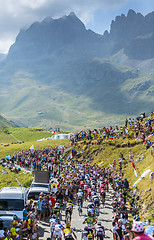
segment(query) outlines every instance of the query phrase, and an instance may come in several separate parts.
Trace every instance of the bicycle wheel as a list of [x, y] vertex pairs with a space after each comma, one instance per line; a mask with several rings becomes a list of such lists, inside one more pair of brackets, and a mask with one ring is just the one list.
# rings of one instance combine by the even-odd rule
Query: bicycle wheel
[[70, 213], [67, 213], [66, 216], [66, 224], [70, 224]]
[[79, 206], [78, 210], [79, 214], [80, 217], [82, 213], [82, 210], [80, 206]]

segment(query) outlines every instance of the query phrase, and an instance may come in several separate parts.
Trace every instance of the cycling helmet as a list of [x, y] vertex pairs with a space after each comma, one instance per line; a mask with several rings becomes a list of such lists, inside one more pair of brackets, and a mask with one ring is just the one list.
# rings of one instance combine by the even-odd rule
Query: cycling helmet
[[70, 224], [66, 224], [66, 228], [70, 228]]
[[56, 218], [56, 217], [55, 213], [52, 217], [52, 218]]
[[89, 231], [89, 230], [88, 226], [85, 226], [84, 229], [85, 231]]
[[90, 217], [91, 216], [91, 212], [88, 212], [88, 216]]
[[92, 239], [93, 238], [91, 234], [88, 234], [87, 238], [88, 236], [88, 239]]
[[67, 201], [70, 203], [72, 203], [72, 200]]
[[97, 224], [97, 225], [101, 225], [101, 224], [100, 220]]

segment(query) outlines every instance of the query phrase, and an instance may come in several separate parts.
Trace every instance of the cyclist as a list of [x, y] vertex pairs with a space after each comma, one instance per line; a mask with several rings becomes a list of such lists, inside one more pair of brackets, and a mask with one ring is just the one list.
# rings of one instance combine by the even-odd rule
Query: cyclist
[[92, 190], [89, 186], [88, 190], [88, 194], [90, 200], [91, 198], [91, 196]]
[[79, 189], [77, 195], [78, 205], [79, 207], [79, 202], [81, 202], [81, 207], [83, 207], [83, 193], [82, 189]]
[[54, 211], [53, 211], [56, 216], [57, 214], [58, 218], [60, 216], [60, 212], [61, 208], [60, 203], [56, 202], [55, 204]]
[[103, 240], [105, 235], [105, 231], [104, 228], [101, 224], [101, 221], [100, 223], [99, 221], [95, 227], [95, 234], [97, 238], [97, 240]]
[[95, 207], [98, 207], [98, 209], [100, 204], [99, 197], [95, 192], [92, 198], [93, 198], [93, 200]]
[[73, 211], [73, 205], [72, 200], [69, 200], [67, 204], [67, 207], [71, 208]]
[[87, 215], [90, 211], [92, 217], [95, 217], [95, 207], [93, 203], [89, 203], [87, 207]]
[[73, 210], [73, 205], [72, 200], [69, 200], [66, 206], [65, 215], [66, 219], [67, 218], [67, 214], [71, 215], [70, 216], [70, 221], [71, 223], [71, 218]]
[[105, 182], [107, 193], [109, 190], [109, 183], [107, 178], [106, 177]]
[[85, 200], [87, 200], [88, 194], [88, 186], [87, 182], [85, 183], [84, 184], [84, 194]]
[[104, 188], [101, 188], [100, 191], [100, 193], [103, 205], [105, 204], [105, 199], [106, 193]]
[[83, 224], [87, 223], [88, 229], [92, 229], [93, 230], [94, 229], [94, 225], [96, 222], [95, 218], [91, 216], [91, 212], [89, 212], [88, 215], [88, 217], [86, 217], [83, 223]]
[[93, 237], [94, 235], [94, 230], [88, 228], [88, 226], [85, 226], [84, 231], [83, 233], [82, 231], [81, 238], [83, 240], [88, 240], [88, 236], [87, 238], [88, 234], [91, 234]]
[[74, 231], [72, 231], [74, 230], [70, 228], [70, 224], [66, 224], [66, 227], [63, 232], [64, 232], [64, 239], [67, 240], [73, 240], [74, 239], [73, 236], [74, 236], [76, 240], [77, 238], [77, 237]]
[[54, 216], [50, 219], [49, 224], [50, 222], [50, 226], [51, 238], [52, 239], [53, 234], [55, 227], [56, 223], [57, 225], [58, 220], [56, 219], [56, 215], [52, 215]]
[[62, 235], [63, 227], [60, 223], [60, 219], [58, 219], [58, 221], [55, 226], [53, 233], [53, 239], [57, 239], [56, 238], [60, 240], [62, 240]]
[[95, 206], [93, 202], [89, 202], [87, 205], [87, 209], [90, 208], [95, 208]]

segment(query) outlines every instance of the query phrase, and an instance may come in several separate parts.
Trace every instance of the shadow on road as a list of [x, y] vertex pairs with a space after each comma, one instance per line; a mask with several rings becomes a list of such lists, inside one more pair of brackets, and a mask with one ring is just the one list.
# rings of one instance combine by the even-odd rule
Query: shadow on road
[[105, 234], [105, 238], [109, 238], [110, 240], [110, 237], [106, 235]]
[[112, 209], [112, 207], [107, 206], [104, 208], [111, 209]]
[[40, 233], [40, 237], [44, 237], [44, 234], [47, 233], [49, 234], [49, 238], [50, 236], [50, 232], [46, 230], [44, 230], [46, 229], [39, 226], [38, 231]]
[[43, 222], [40, 224], [47, 227], [49, 227], [49, 223]]

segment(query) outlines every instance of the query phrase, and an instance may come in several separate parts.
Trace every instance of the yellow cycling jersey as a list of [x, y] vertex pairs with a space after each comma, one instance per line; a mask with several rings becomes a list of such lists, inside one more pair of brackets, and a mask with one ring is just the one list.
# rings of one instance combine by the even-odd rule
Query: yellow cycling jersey
[[69, 207], [73, 208], [73, 204], [71, 203], [67, 203], [67, 207]]
[[14, 227], [13, 226], [10, 230], [10, 231], [12, 234], [12, 236], [14, 236], [18, 235], [16, 232]]
[[33, 220], [29, 219], [28, 218], [27, 227], [30, 231], [30, 224], [33, 222], [31, 221]]
[[64, 228], [64, 232], [65, 236], [72, 234], [72, 229], [70, 228], [66, 228], [65, 230]]

